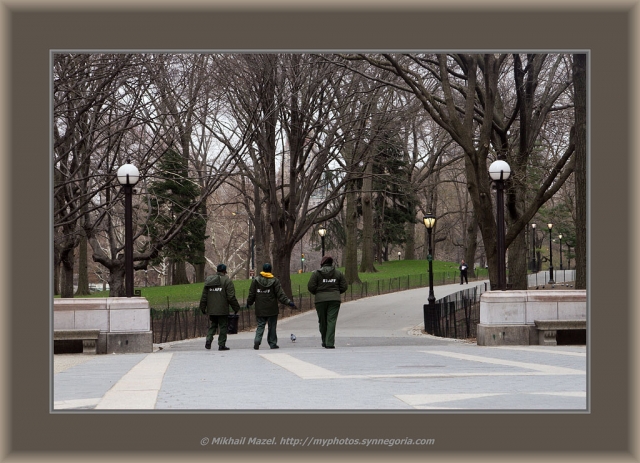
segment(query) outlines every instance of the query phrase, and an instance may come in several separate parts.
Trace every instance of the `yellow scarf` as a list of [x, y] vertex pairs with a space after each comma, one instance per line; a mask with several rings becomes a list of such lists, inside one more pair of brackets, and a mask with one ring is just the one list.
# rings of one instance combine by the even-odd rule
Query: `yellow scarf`
[[265, 272], [260, 272], [260, 276], [261, 275], [266, 278], [273, 278], [273, 275], [271, 273]]

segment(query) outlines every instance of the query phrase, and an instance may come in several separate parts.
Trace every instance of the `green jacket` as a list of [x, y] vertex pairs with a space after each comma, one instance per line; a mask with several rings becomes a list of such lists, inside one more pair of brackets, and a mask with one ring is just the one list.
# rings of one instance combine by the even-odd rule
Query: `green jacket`
[[313, 272], [308, 283], [308, 289], [311, 294], [315, 295], [315, 302], [337, 301], [341, 300], [340, 294], [345, 293], [348, 287], [346, 279], [340, 271], [332, 266], [323, 266], [322, 268]]
[[251, 284], [247, 301], [247, 306], [251, 306], [255, 303], [255, 312], [257, 317], [268, 317], [278, 315], [279, 311], [278, 301], [284, 304], [289, 305], [291, 301], [286, 295], [282, 289], [278, 279], [267, 273], [265, 277], [262, 273], [254, 279]]
[[239, 312], [240, 306], [235, 295], [235, 288], [233, 282], [225, 274], [217, 273], [218, 274], [207, 277], [205, 281], [199, 307], [202, 313], [210, 315], [228, 315], [230, 306], [234, 312]]

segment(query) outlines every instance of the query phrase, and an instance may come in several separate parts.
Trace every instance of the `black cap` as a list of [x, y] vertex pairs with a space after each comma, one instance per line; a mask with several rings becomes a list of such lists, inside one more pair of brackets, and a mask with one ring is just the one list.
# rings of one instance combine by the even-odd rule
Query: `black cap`
[[269, 263], [265, 263], [262, 268], [264, 272], [268, 272], [269, 274], [272, 270], [272, 265]]
[[219, 264], [217, 267], [217, 272], [221, 272], [219, 273], [226, 272], [227, 268], [225, 264]]
[[332, 257], [327, 255], [328, 256], [324, 256], [321, 260], [321, 266], [329, 266], [333, 265], [333, 259]]

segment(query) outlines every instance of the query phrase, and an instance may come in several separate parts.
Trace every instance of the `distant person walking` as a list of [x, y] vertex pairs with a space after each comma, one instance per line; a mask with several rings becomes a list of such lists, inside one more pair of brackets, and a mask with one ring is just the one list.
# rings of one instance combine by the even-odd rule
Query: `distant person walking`
[[468, 270], [467, 264], [466, 264], [464, 259], [463, 258], [459, 267], [460, 273], [460, 277], [461, 284], [462, 286], [464, 280], [468, 285], [467, 269]]
[[217, 274], [206, 277], [199, 307], [203, 314], [208, 314], [210, 323], [206, 339], [205, 348], [210, 349], [215, 334], [219, 326], [218, 351], [230, 350], [226, 345], [229, 308], [231, 307], [236, 315], [240, 307], [235, 295], [235, 288], [231, 279], [226, 276], [226, 265], [220, 263], [217, 267]]
[[251, 284], [247, 301], [247, 308], [255, 303], [255, 310], [257, 322], [257, 327], [254, 342], [254, 349], [258, 350], [264, 333], [265, 325], [268, 325], [267, 341], [271, 349], [276, 349], [280, 347], [277, 344], [277, 336], [276, 329], [279, 310], [278, 302], [295, 308], [294, 302], [288, 298], [282, 289], [279, 280], [272, 275], [272, 267], [270, 263], [263, 264], [263, 271], [253, 280]]
[[335, 332], [338, 315], [341, 303], [341, 294], [346, 292], [348, 285], [344, 275], [337, 269], [333, 267], [333, 261], [332, 257], [327, 255], [321, 259], [321, 268], [313, 272], [308, 283], [308, 291], [315, 296], [315, 306], [318, 317], [319, 326], [322, 342], [322, 346], [329, 349], [335, 348]]

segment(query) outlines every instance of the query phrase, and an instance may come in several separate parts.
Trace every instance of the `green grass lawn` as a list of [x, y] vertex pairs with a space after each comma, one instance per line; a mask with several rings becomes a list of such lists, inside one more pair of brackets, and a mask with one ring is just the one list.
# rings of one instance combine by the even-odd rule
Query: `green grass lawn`
[[[400, 284], [405, 288], [407, 276], [411, 276], [411, 287], [416, 286], [420, 275], [423, 274], [422, 283], [427, 284], [427, 278], [428, 263], [424, 260], [416, 260], [412, 261], [401, 260], [397, 261], [391, 261], [375, 265], [378, 272], [374, 273], [359, 273], [360, 280], [370, 287], [380, 280], [382, 285], [393, 285]], [[135, 288], [141, 290], [141, 295], [149, 300], [150, 306], [156, 309], [194, 305], [198, 304], [202, 291], [203, 283], [194, 284]], [[450, 283], [459, 277], [458, 263], [433, 261], [434, 284]], [[306, 272], [302, 274], [291, 274], [293, 297], [308, 296], [307, 285], [312, 272]], [[241, 280], [235, 279], [234, 283], [236, 290], [236, 295], [241, 304], [248, 295], [251, 280]], [[90, 297], [108, 297], [108, 291], [93, 292]], [[482, 269], [479, 277], [486, 276], [487, 271]], [[360, 285], [354, 285], [354, 291], [360, 291]], [[344, 268], [339, 269], [344, 272]]]

